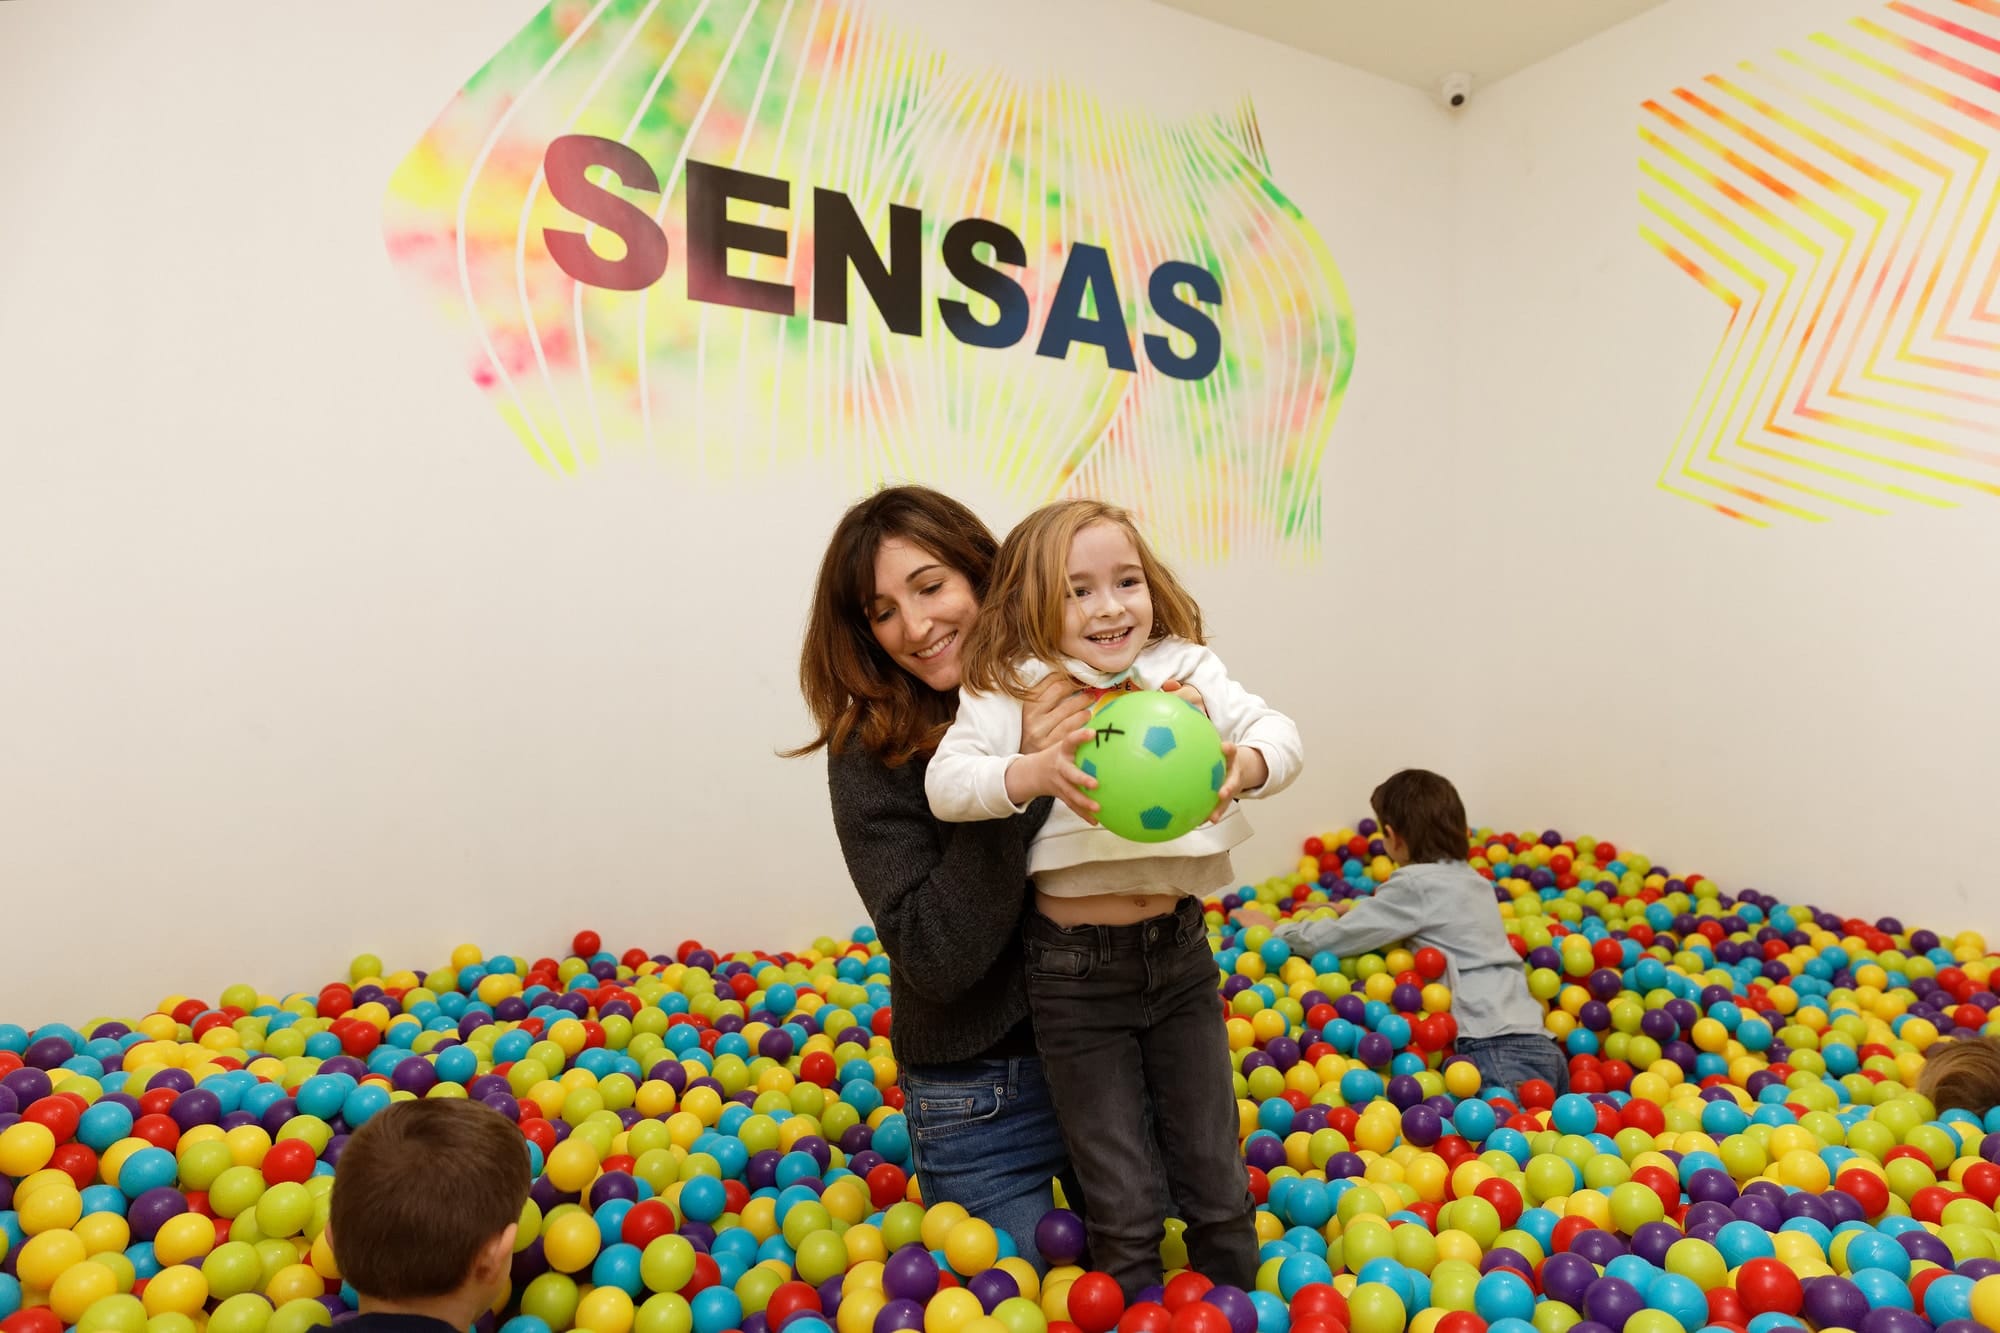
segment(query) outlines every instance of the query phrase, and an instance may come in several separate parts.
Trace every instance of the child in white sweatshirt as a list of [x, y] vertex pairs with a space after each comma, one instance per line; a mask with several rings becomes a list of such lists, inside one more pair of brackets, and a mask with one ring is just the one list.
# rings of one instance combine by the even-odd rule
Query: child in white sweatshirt
[[[1294, 780], [1303, 762], [1297, 726], [1234, 681], [1203, 641], [1200, 608], [1149, 549], [1124, 511], [1093, 500], [1047, 506], [1019, 524], [1002, 545], [978, 623], [965, 646], [959, 712], [928, 766], [925, 788], [935, 815], [949, 822], [1007, 817], [1043, 794], [1059, 800], [1029, 852], [1037, 903], [1024, 928], [1029, 1000], [1046, 1073], [1088, 1210], [1093, 1264], [1117, 1278], [1129, 1297], [1159, 1281], [1162, 1227], [1145, 1117], [1149, 1093], [1164, 1164], [1183, 1212], [1190, 1263], [1214, 1281], [1251, 1289], [1258, 1265], [1254, 1212], [1238, 1144], [1229, 1051], [1200, 897], [1235, 881], [1228, 851], [1251, 834], [1235, 798], [1273, 794]], [[1096, 694], [1177, 684], [1206, 709], [1221, 736], [1228, 766], [1210, 822], [1179, 838], [1151, 845], [1127, 841], [1096, 824], [1088, 790], [1096, 785], [1074, 762], [1087, 727], [1040, 753], [1020, 756], [1022, 698], [1056, 671]]]

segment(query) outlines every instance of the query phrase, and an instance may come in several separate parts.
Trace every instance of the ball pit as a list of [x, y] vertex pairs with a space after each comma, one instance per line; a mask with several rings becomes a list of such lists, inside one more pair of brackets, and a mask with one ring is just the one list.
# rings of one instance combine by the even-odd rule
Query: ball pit
[[324, 1234], [333, 1173], [349, 1133], [397, 1099], [473, 1097], [519, 1125], [534, 1174], [508, 1292], [479, 1326], [488, 1333], [1113, 1333], [1780, 1333], [1957, 1333], [2000, 1328], [2000, 1115], [1942, 1114], [1912, 1090], [1925, 1050], [1939, 1039], [2000, 1030], [1985, 941], [1817, 911], [1668, 870], [1592, 838], [1479, 832], [1472, 849], [1570, 1065], [1571, 1091], [1485, 1089], [1470, 1063], [1446, 1055], [1456, 1035], [1442, 956], [1431, 950], [1302, 959], [1267, 931], [1228, 923], [1235, 906], [1306, 917], [1372, 892], [1391, 870], [1371, 823], [1309, 839], [1294, 872], [1207, 904], [1262, 1256], [1248, 1292], [1188, 1272], [1178, 1223], [1162, 1245], [1169, 1280], [1130, 1303], [1107, 1275], [1084, 1270], [1085, 1230], [1072, 1212], [1052, 1210], [1034, 1233], [1041, 1265], [956, 1205], [920, 1201], [890, 1046], [887, 964], [870, 929], [791, 953], [718, 953], [690, 940], [668, 954], [610, 953], [586, 930], [563, 959], [491, 955], [465, 944], [436, 972], [391, 971], [373, 955], [354, 959], [346, 980], [280, 998], [235, 985], [211, 1001], [174, 995], [138, 1019], [0, 1027], [0, 1333], [304, 1333], [355, 1308]]

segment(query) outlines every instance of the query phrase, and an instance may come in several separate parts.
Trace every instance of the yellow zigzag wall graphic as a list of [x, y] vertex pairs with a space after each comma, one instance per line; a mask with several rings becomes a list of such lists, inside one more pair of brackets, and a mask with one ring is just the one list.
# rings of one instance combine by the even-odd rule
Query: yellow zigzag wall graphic
[[2000, 0], [1900, 0], [1799, 45], [1644, 103], [1639, 130], [1643, 238], [1729, 307], [1728, 323], [1658, 484], [1731, 518], [1762, 525], [2000, 496], [2000, 233]]
[[[1067, 80], [1025, 78], [942, 49], [851, 0], [554, 0], [469, 80], [402, 163], [389, 187], [384, 221], [392, 260], [454, 331], [463, 365], [534, 460], [553, 475], [580, 474], [607, 457], [649, 456], [697, 483], [747, 481], [812, 461], [859, 490], [891, 477], [982, 482], [1031, 501], [1096, 493], [1137, 509], [1154, 539], [1182, 556], [1313, 555], [1321, 537], [1319, 464], [1353, 364], [1352, 318], [1340, 274], [1315, 229], [1273, 179], [1247, 97], [1221, 113], [1182, 120], [1109, 105]], [[551, 231], [580, 235], [607, 261], [631, 254], [592, 217], [587, 227], [552, 196], [564, 183], [548, 166], [551, 142], [582, 137], [627, 155], [615, 179], [600, 158], [591, 184], [629, 212], [627, 230], [657, 229], [670, 265], [630, 291], [585, 283], [550, 251]], [[818, 318], [815, 253], [835, 249], [819, 188], [845, 196], [873, 248], [889, 245], [897, 209], [921, 231], [897, 278], [921, 270], [920, 328], [894, 332], [854, 281], [845, 323]], [[685, 220], [723, 171], [753, 175], [789, 198], [776, 207], [738, 193], [726, 219], [777, 239], [766, 253], [738, 241], [728, 273], [782, 297], [776, 312], [699, 300], [688, 287], [702, 245]], [[988, 292], [969, 293], [943, 257], [958, 219], [986, 219], [1012, 233], [1021, 254], [991, 261], [1016, 281], [1027, 335], [1010, 345], [970, 345], [942, 328], [939, 301], [965, 302], [982, 324], [995, 324]], [[1214, 274], [1219, 352], [1199, 378], [1174, 378], [1142, 343], [1160, 337], [1187, 355], [1183, 337], [1165, 324], [1147, 278], [1178, 261]], [[1116, 282], [1089, 288], [1092, 322], [1121, 325], [1122, 369], [1088, 342], [1046, 352], [1035, 337], [1077, 301], [1060, 286], [1078, 252], [1101, 253]]]

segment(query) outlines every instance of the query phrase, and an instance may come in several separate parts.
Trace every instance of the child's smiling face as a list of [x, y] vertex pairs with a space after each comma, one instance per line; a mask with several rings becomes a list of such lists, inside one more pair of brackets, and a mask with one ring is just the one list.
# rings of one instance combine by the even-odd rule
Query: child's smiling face
[[1069, 596], [1065, 604], [1063, 634], [1060, 645], [1065, 654], [1100, 672], [1117, 673], [1130, 667], [1151, 636], [1153, 620], [1152, 603], [1136, 544], [1122, 524], [1096, 521], [1080, 530], [1072, 541], [1068, 564]]

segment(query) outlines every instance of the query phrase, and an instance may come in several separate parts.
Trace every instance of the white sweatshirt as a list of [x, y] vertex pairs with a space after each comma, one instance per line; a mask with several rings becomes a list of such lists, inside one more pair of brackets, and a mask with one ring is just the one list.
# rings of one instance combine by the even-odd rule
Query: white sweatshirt
[[[1006, 798], [1006, 772], [1020, 754], [1023, 704], [1006, 693], [983, 694], [961, 689], [957, 717], [928, 764], [925, 789], [933, 814], [948, 823], [1002, 818], [1021, 810]], [[1257, 749], [1268, 767], [1265, 784], [1243, 797], [1267, 797], [1289, 786], [1303, 766], [1302, 744], [1295, 723], [1234, 681], [1219, 658], [1207, 648], [1174, 637], [1142, 648], [1131, 673], [1139, 686], [1151, 690], [1172, 679], [1194, 686], [1223, 741]], [[1086, 822], [1058, 801], [1031, 846], [1028, 869], [1031, 875], [1087, 864], [1160, 858], [1207, 858], [1222, 854], [1251, 835], [1249, 823], [1234, 804], [1221, 820], [1164, 843], [1138, 843]], [[1052, 673], [1048, 664], [1029, 661], [1019, 672], [1030, 687]]]

